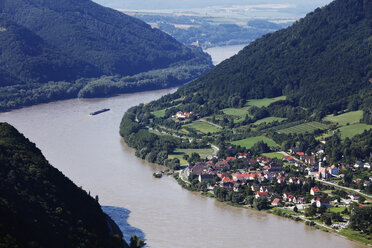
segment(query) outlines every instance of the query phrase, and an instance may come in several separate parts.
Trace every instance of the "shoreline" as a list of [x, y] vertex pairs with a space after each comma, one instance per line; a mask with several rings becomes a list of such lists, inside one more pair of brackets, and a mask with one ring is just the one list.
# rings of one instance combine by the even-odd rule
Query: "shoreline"
[[[368, 242], [364, 242], [359, 239], [353, 235], [343, 235], [338, 232], [330, 227], [328, 227], [324, 224], [320, 224], [311, 220], [305, 220], [298, 216], [294, 216], [296, 213], [293, 211], [288, 209], [277, 207], [273, 207], [269, 209], [258, 210], [248, 205], [240, 205], [229, 202], [224, 201], [220, 201], [216, 198], [215, 198], [213, 194], [209, 192], [201, 192], [196, 190], [192, 190], [185, 186], [186, 182], [178, 176], [184, 171], [180, 170], [178, 171], [174, 171], [173, 176], [172, 176], [181, 187], [186, 190], [193, 192], [198, 193], [198, 195], [203, 197], [212, 198], [217, 201], [226, 205], [239, 208], [252, 210], [258, 212], [263, 212], [274, 215], [278, 217], [289, 219], [296, 222], [300, 222], [308, 226], [318, 230], [336, 235], [345, 239], [368, 247], [372, 247], [372, 241]], [[276, 209], [284, 214], [280, 215], [273, 212], [273, 211], [277, 210]], [[285, 213], [289, 211], [295, 213], [293, 214]], [[305, 224], [309, 221], [314, 225], [309, 224]], [[344, 228], [339, 231], [345, 230]], [[351, 229], [346, 229], [349, 230]]]

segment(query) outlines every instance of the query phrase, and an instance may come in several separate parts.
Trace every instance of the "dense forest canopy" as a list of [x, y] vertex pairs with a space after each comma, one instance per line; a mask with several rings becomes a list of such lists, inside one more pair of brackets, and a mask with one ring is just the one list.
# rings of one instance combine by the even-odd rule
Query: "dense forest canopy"
[[37, 147], [10, 125], [6, 123], [0, 123], [0, 242], [0, 247], [128, 247], [123, 242], [120, 235], [112, 235], [108, 226], [108, 217], [103, 213], [99, 204], [85, 191], [79, 188], [59, 171], [50, 165]]
[[103, 7], [89, 0], [80, 0], [76, 1], [68, 0], [5, 0], [0, 2], [0, 112], [24, 106], [57, 100], [78, 97], [100, 97], [129, 92], [163, 88], [180, 85], [190, 81], [213, 68], [210, 56], [197, 48], [186, 47], [167, 34], [150, 26], [144, 22], [115, 10]]
[[103, 7], [89, 0], [80, 0], [76, 1], [68, 0], [57, 1], [53, 0], [4, 0], [0, 5], [0, 16], [4, 17], [31, 30], [48, 43], [62, 51], [69, 56], [83, 61], [98, 68], [101, 73], [107, 75], [131, 75], [150, 70], [168, 67], [171, 64], [181, 61], [186, 61], [198, 56], [202, 63], [208, 61], [208, 56], [198, 54], [178, 42], [173, 38], [157, 29], [153, 29], [147, 24], [139, 20], [112, 9]]
[[283, 95], [287, 95], [292, 105], [297, 105], [314, 110], [331, 113], [335, 110], [347, 109], [347, 104], [357, 99], [357, 106], [368, 107], [371, 98], [372, 58], [372, 2], [364, 0], [336, 0], [327, 6], [316, 10], [286, 29], [267, 35], [253, 42], [237, 55], [223, 62], [213, 70], [178, 91], [175, 97], [187, 96], [196, 91], [201, 98], [200, 103], [213, 102], [223, 108], [231, 105], [228, 99], [234, 96], [238, 105], [240, 99], [245, 100], [255, 98], [273, 97]]

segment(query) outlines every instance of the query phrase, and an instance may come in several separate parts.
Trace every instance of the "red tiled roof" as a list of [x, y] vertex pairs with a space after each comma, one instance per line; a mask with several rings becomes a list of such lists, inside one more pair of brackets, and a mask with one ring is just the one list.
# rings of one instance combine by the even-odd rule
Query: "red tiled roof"
[[312, 187], [311, 190], [315, 193], [320, 193], [321, 192], [319, 188], [317, 187]]

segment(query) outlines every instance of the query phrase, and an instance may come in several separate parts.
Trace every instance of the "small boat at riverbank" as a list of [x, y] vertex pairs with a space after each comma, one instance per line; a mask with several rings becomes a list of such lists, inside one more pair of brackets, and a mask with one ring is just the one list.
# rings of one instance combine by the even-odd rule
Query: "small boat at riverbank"
[[157, 178], [161, 178], [163, 174], [162, 172], [155, 172], [154, 174], [153, 172], [153, 177]]
[[105, 108], [91, 113], [88, 115], [92, 116], [100, 114], [111, 110], [107, 108]]

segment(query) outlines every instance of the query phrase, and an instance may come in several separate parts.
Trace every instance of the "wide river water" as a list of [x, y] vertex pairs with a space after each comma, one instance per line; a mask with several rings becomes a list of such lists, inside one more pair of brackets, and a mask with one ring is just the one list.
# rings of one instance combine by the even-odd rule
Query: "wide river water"
[[[130, 225], [143, 231], [149, 247], [160, 248], [197, 248], [244, 247], [248, 248], [293, 247], [312, 248], [316, 247], [339, 248], [357, 248], [365, 246], [351, 242], [341, 237], [314, 229], [297, 222], [258, 211], [233, 207], [182, 189], [172, 177], [164, 177], [158, 180], [152, 177], [152, 173], [160, 169], [157, 165], [150, 164], [135, 157], [134, 151], [126, 146], [119, 135], [119, 124], [122, 116], [129, 107], [157, 99], [163, 95], [174, 91], [174, 89], [123, 95], [111, 98], [86, 100], [68, 100], [35, 106], [0, 114], [0, 121], [5, 121], [13, 125], [40, 148], [50, 163], [61, 171], [78, 185], [95, 195], [99, 195], [100, 203], [105, 206], [113, 206], [131, 210], [128, 221]], [[87, 114], [102, 108], [109, 108], [112, 110], [92, 117]], [[114, 220], [120, 222], [120, 218]]]

